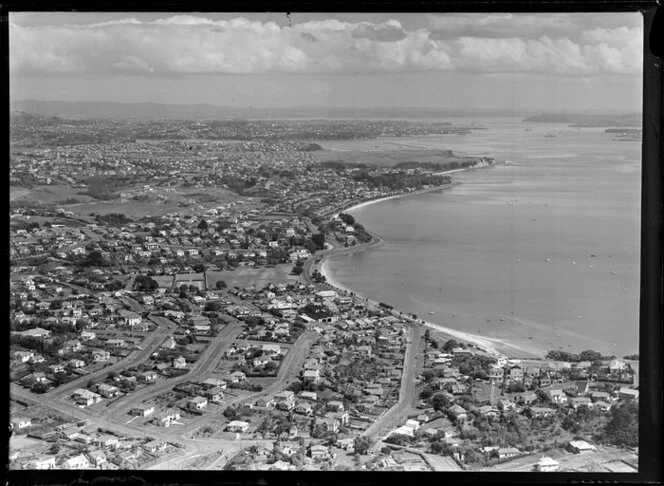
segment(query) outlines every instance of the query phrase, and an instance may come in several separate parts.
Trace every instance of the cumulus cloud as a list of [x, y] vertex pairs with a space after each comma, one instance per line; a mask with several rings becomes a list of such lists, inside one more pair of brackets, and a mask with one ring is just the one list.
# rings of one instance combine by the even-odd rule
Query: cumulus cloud
[[133, 18], [88, 24], [25, 26], [10, 22], [10, 69], [14, 75], [31, 74], [124, 73], [165, 75], [194, 74], [336, 73], [383, 73], [451, 70], [484, 73], [544, 73], [587, 76], [596, 73], [639, 74], [641, 69], [642, 49], [642, 30], [640, 26], [615, 25], [614, 21], [587, 27], [580, 18], [567, 14], [551, 16], [499, 14], [483, 15], [461, 15], [431, 16], [426, 27], [408, 30], [397, 20], [378, 22], [348, 22], [332, 19], [305, 22], [289, 26], [241, 18], [214, 20], [194, 15], [178, 15], [151, 21], [143, 21]]

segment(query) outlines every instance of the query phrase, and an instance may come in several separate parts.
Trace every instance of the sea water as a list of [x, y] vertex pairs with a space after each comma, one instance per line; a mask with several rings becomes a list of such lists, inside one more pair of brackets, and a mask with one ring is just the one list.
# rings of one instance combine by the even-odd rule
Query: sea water
[[[441, 191], [383, 201], [351, 212], [360, 223], [386, 240], [378, 249], [333, 258], [324, 265], [330, 279], [360, 294], [445, 326], [481, 336], [499, 338], [544, 351], [558, 349], [577, 352], [588, 348], [618, 356], [638, 352], [638, 336], [641, 144], [637, 142], [618, 142], [599, 128], [576, 129], [560, 124], [525, 123], [515, 118], [477, 120], [488, 128], [465, 136], [451, 135], [380, 139], [376, 141], [343, 142], [345, 149], [397, 150], [401, 147], [449, 149], [474, 155], [487, 155], [510, 162], [487, 169], [457, 173], [452, 177], [461, 184]], [[321, 144], [333, 150], [338, 143]], [[544, 137], [553, 130], [558, 137]]]

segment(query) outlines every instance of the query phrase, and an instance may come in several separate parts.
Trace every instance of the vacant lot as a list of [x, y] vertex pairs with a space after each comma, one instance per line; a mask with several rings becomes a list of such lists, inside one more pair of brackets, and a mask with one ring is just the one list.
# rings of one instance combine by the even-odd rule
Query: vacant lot
[[299, 281], [299, 276], [289, 274], [293, 268], [291, 264], [281, 264], [271, 268], [263, 267], [259, 268], [241, 267], [234, 271], [220, 271], [216, 272], [212, 271], [207, 272], [207, 287], [214, 289], [217, 281], [221, 280], [225, 281], [228, 287], [232, 287], [237, 286], [242, 288], [254, 285], [259, 288], [263, 287], [270, 283], [278, 284], [282, 283], [286, 284]]
[[29, 189], [21, 187], [10, 187], [10, 200], [19, 202], [53, 204], [63, 205], [67, 199], [69, 203], [76, 202], [84, 203], [95, 200], [90, 197], [76, 193], [81, 189], [76, 189], [68, 185], [38, 185]]
[[608, 446], [598, 446], [596, 453], [576, 454], [561, 450], [552, 450], [520, 458], [498, 465], [480, 469], [484, 471], [516, 471], [523, 472], [532, 471], [536, 463], [544, 456], [551, 457], [560, 463], [560, 472], [608, 472], [612, 469], [621, 469], [625, 471], [629, 470], [629, 466], [622, 461], [636, 465], [638, 461], [637, 455], [630, 451]]

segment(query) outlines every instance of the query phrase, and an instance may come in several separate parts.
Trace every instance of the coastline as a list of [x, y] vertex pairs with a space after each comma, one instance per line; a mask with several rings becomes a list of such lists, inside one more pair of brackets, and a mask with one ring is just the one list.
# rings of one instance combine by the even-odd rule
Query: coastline
[[[453, 181], [448, 184], [430, 187], [409, 192], [400, 193], [360, 202], [347, 207], [341, 208], [331, 212], [330, 217], [337, 217], [340, 212], [349, 212], [376, 203], [392, 199], [438, 191], [453, 187], [461, 183], [459, 182]], [[500, 162], [495, 162], [490, 165], [482, 165], [478, 167], [473, 167], [456, 169], [435, 173], [435, 175], [445, 175], [458, 172], [465, 172], [477, 170], [483, 170], [490, 169], [496, 166], [505, 164], [505, 160]]]
[[[393, 309], [393, 314], [408, 319], [411, 323], [425, 326], [431, 330], [473, 345], [491, 355], [496, 356], [504, 356], [516, 358], [543, 359], [543, 354], [540, 349], [533, 347], [525, 347], [506, 339], [492, 338], [481, 336], [447, 327], [441, 324], [418, 318], [413, 320], [407, 313], [399, 315], [398, 309]], [[334, 280], [326, 269], [326, 265], [332, 257], [343, 255], [349, 255], [372, 249], [379, 248], [384, 244], [384, 240], [378, 235], [368, 231], [372, 238], [370, 242], [350, 247], [335, 248], [321, 252], [316, 258], [321, 258], [317, 264], [313, 257], [305, 265], [303, 276], [306, 283], [310, 283], [310, 274], [315, 267], [325, 277], [327, 285], [345, 294], [351, 294], [359, 296], [372, 305], [378, 306], [379, 302], [368, 298], [346, 287]], [[453, 182], [444, 186], [438, 186], [401, 194], [393, 195], [362, 202], [347, 208], [334, 212], [335, 217], [341, 212], [347, 212], [367, 206], [371, 204], [396, 198], [437, 191], [456, 186], [460, 182]], [[457, 168], [454, 172], [460, 171]]]

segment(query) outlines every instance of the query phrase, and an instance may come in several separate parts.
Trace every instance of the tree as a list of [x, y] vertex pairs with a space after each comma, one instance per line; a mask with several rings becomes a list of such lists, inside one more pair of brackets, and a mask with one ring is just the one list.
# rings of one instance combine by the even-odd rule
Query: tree
[[303, 270], [302, 266], [296, 266], [298, 265], [294, 266], [291, 272], [294, 275], [298, 275], [302, 274], [304, 270]]
[[450, 351], [455, 348], [459, 346], [459, 342], [454, 339], [450, 339], [443, 345], [442, 349], [445, 351]]
[[608, 442], [620, 446], [625, 446], [634, 447], [638, 446], [638, 405], [634, 402], [627, 402], [620, 406], [612, 408], [610, 414], [610, 418], [605, 427], [604, 432], [604, 439]]
[[353, 216], [349, 214], [344, 213], [340, 213], [338, 216], [346, 225], [350, 225], [351, 226], [355, 224], [355, 220]]
[[207, 302], [204, 309], [205, 311], [218, 312], [222, 310], [222, 306], [219, 302], [209, 301], [211, 302]]
[[108, 262], [102, 257], [101, 252], [97, 251], [92, 251], [81, 261], [80, 266], [85, 267], [104, 267], [108, 266]]
[[356, 454], [361, 455], [365, 455], [370, 447], [370, 440], [368, 437], [359, 435], [355, 438], [354, 443], [354, 450]]
[[587, 361], [591, 362], [591, 363], [602, 359], [602, 354], [596, 351], [590, 350], [584, 350], [586, 351], [582, 351], [579, 355], [579, 359], [582, 361]]
[[203, 273], [205, 270], [205, 265], [202, 263], [198, 263], [194, 265], [193, 265], [192, 269], [193, 267], [194, 272], [201, 273]]
[[317, 249], [321, 250], [324, 249], [325, 245], [325, 234], [323, 233], [316, 233], [318, 234], [314, 234], [311, 238], [311, 241], [315, 244]]
[[113, 292], [121, 289], [124, 288], [124, 284], [118, 280], [114, 279], [106, 285], [106, 289]]
[[441, 393], [433, 395], [432, 401], [432, 405], [435, 411], [438, 411], [443, 409], [449, 407], [450, 403], [450, 399], [445, 395]]
[[197, 226], [199, 230], [204, 231], [205, 231], [208, 229], [208, 225], [206, 221], [203, 219], [202, 219]]
[[424, 388], [420, 394], [420, 398], [425, 399], [426, 399], [430, 398], [433, 394], [434, 390], [432, 386], [428, 385], [424, 387]]
[[152, 291], [156, 290], [159, 286], [157, 282], [153, 279], [145, 275], [138, 275], [135, 280], [133, 285], [133, 289], [139, 291]]
[[215, 285], [217, 290], [219, 290], [227, 288], [227, 285], [225, 281], [221, 280], [218, 280]]

